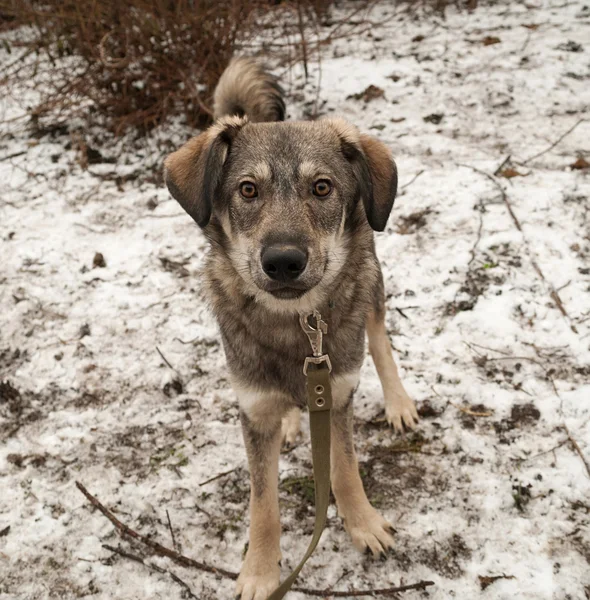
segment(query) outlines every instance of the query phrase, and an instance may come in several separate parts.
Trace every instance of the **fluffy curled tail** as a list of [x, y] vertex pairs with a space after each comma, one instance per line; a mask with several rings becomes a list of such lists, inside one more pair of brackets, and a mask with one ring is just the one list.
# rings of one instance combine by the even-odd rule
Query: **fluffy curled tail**
[[283, 121], [285, 117], [284, 93], [274, 76], [266, 72], [263, 67], [251, 58], [243, 57], [237, 57], [232, 59], [220, 78], [214, 93], [214, 117], [217, 119], [223, 116], [246, 116], [253, 122]]

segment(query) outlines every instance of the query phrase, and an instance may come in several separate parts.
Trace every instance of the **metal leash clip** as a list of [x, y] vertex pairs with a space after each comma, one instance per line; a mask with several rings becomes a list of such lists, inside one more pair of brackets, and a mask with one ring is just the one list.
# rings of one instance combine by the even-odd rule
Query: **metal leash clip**
[[[320, 313], [316, 310], [311, 313], [304, 314], [300, 314], [300, 324], [305, 334], [308, 336], [312, 349], [313, 356], [306, 357], [303, 369], [304, 374], [307, 375], [309, 364], [314, 364], [318, 365], [325, 362], [330, 373], [332, 371], [332, 367], [330, 359], [328, 355], [322, 353], [323, 336], [327, 334], [328, 326], [326, 322], [322, 320]], [[316, 321], [316, 326], [315, 328], [309, 324], [309, 317], [313, 317]]]

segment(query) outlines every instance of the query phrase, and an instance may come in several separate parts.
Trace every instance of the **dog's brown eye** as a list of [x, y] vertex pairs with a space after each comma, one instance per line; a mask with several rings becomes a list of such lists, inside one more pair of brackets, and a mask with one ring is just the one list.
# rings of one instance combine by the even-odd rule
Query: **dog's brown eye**
[[242, 182], [239, 189], [243, 198], [248, 199], [253, 199], [258, 196], [258, 192], [255, 184], [251, 182]]
[[330, 181], [325, 179], [320, 179], [314, 183], [313, 190], [313, 194], [318, 197], [326, 197], [331, 193], [332, 189], [332, 185]]

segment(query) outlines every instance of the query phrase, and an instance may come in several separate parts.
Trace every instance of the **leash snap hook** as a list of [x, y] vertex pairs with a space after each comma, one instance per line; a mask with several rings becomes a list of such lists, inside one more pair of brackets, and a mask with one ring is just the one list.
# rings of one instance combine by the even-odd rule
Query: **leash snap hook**
[[[322, 347], [323, 345], [323, 336], [328, 332], [328, 326], [326, 322], [322, 320], [320, 312], [316, 310], [311, 313], [302, 313], [299, 318], [301, 327], [308, 338], [312, 349], [312, 356], [306, 357], [303, 369], [304, 374], [307, 375], [308, 368], [310, 364], [314, 364], [318, 365], [325, 362], [330, 372], [332, 371], [332, 367], [330, 359], [328, 355], [323, 353]], [[309, 322], [310, 317], [314, 318], [316, 322], [316, 327], [313, 327]]]

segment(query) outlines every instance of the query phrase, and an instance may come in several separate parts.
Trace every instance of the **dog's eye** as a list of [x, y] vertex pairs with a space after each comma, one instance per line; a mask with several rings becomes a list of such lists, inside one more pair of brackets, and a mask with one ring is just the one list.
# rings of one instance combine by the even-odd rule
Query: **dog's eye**
[[313, 188], [313, 194], [317, 197], [327, 197], [331, 193], [332, 189], [332, 185], [330, 181], [326, 179], [320, 179], [314, 183]]
[[242, 182], [240, 185], [239, 190], [242, 197], [249, 200], [256, 198], [258, 195], [258, 191], [255, 184], [251, 182]]

